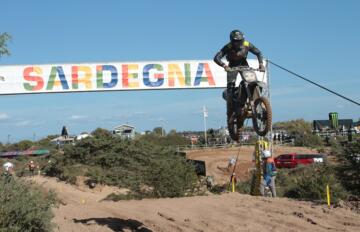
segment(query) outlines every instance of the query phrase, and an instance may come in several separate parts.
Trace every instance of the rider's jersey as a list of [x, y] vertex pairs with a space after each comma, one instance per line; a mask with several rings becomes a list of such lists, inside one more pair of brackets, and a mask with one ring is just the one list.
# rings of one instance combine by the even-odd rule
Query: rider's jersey
[[227, 44], [215, 55], [214, 60], [219, 66], [224, 66], [225, 64], [220, 60], [225, 56], [227, 57], [226, 58], [229, 63], [229, 67], [244, 66], [248, 66], [247, 57], [249, 51], [255, 55], [257, 56], [259, 63], [263, 63], [263, 58], [260, 50], [257, 48], [251, 43], [245, 40], [244, 40], [242, 44], [239, 47], [235, 47], [231, 42]]

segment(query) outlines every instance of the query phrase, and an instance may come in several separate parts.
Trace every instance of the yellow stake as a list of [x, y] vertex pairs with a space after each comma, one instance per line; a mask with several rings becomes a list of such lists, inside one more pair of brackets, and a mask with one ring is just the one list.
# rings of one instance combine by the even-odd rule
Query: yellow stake
[[233, 174], [232, 179], [232, 192], [235, 192], [235, 179]]
[[330, 210], [330, 192], [329, 185], [326, 186], [327, 196], [327, 201], [328, 207]]

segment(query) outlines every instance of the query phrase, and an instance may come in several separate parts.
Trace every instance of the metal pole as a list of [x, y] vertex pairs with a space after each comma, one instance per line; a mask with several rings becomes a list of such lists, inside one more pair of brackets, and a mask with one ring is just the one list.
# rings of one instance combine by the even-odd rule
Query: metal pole
[[161, 124], [161, 136], [164, 137], [164, 128], [163, 127], [164, 121], [165, 120], [161, 118], [160, 120]]
[[[271, 102], [270, 85], [270, 81], [269, 64], [269, 60], [266, 60], [266, 72], [267, 88], [267, 97], [271, 106]], [[270, 144], [269, 151], [270, 149], [272, 156], [273, 154], [273, 128], [271, 124], [270, 133], [268, 133], [267, 138]]]
[[207, 110], [205, 106], [203, 106], [203, 111], [204, 125], [204, 129], [205, 143], [205, 147], [207, 147], [207, 135], [206, 120], [207, 116], [208, 118]]

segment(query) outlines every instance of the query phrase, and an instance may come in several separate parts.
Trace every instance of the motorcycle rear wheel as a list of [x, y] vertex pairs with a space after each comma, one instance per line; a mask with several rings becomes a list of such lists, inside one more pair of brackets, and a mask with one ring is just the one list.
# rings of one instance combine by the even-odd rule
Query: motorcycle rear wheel
[[240, 132], [244, 124], [244, 122], [246, 119], [246, 117], [242, 116], [240, 116], [236, 117], [234, 112], [233, 114], [229, 119], [228, 117], [228, 122], [227, 120], [229, 134], [232, 140], [239, 142], [240, 136]]

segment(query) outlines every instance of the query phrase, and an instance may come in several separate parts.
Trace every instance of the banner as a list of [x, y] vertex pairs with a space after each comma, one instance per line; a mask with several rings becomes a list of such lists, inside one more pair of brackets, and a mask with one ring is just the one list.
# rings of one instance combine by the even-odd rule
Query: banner
[[330, 124], [332, 129], [337, 129], [338, 127], [338, 113], [336, 112], [330, 112], [329, 114], [329, 118]]
[[[141, 90], [172, 89], [220, 88], [226, 88], [226, 73], [223, 68], [214, 63], [212, 60], [191, 60], [187, 61], [165, 61], [131, 62], [95, 63], [68, 64], [23, 65], [0, 66], [0, 95], [13, 94], [50, 93], [77, 92], [98, 91]], [[257, 79], [266, 83], [266, 74], [257, 72]], [[258, 68], [258, 61], [253, 59], [248, 61], [251, 67]]]

